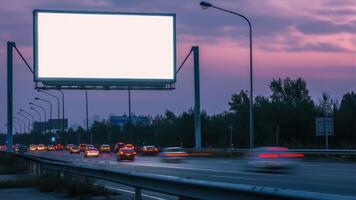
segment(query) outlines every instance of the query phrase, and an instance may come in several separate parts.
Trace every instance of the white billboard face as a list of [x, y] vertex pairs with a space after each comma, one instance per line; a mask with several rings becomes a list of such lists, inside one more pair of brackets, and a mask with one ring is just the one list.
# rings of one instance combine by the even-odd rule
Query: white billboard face
[[175, 55], [176, 51], [175, 38], [175, 15], [163, 14], [165, 15], [146, 14], [70, 12], [48, 11], [38, 11], [34, 10], [34, 52], [35, 80], [49, 83], [54, 82], [64, 84], [67, 82], [88, 82], [98, 84], [105, 82], [110, 82], [114, 84], [150, 82], [175, 82]]

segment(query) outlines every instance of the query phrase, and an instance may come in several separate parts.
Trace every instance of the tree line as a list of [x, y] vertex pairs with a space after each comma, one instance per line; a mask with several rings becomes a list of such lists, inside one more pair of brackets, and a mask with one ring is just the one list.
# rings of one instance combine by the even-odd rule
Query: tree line
[[[313, 100], [308, 91], [306, 81], [301, 78], [294, 79], [287, 78], [283, 79], [274, 79], [269, 83], [270, 95], [266, 96], [260, 95], [254, 98], [253, 110], [254, 114], [254, 146], [284, 146], [292, 148], [325, 148], [325, 137], [316, 136], [316, 117], [334, 117], [334, 135], [329, 137], [329, 148], [356, 148], [356, 93], [352, 91], [343, 95], [341, 100], [334, 100], [326, 93], [322, 93], [318, 100]], [[194, 147], [194, 110], [190, 109], [178, 115], [168, 110], [164, 114], [155, 116], [150, 124], [127, 124], [122, 127], [111, 124], [106, 120], [94, 123], [91, 127], [89, 132], [80, 127], [76, 130], [70, 129], [65, 132], [58, 132], [59, 140], [63, 143], [90, 143], [89, 135], [93, 134], [93, 140], [95, 144], [123, 142], [128, 142], [140, 145], [173, 146]], [[201, 114], [202, 147], [221, 148], [230, 148], [232, 143], [234, 148], [248, 148], [249, 142], [249, 98], [248, 91], [243, 90], [232, 95], [228, 103], [230, 111], [225, 111], [219, 114], [209, 115], [203, 110]], [[14, 143], [39, 143], [50, 144], [51, 134], [30, 133], [32, 134], [18, 134], [14, 136]], [[6, 137], [2, 135], [0, 139], [3, 144]]]

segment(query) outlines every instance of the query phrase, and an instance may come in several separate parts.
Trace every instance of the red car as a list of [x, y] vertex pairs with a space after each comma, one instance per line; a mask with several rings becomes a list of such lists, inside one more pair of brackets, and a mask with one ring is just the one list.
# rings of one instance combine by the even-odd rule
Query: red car
[[118, 161], [125, 160], [129, 160], [134, 161], [136, 153], [134, 150], [134, 148], [129, 148], [123, 147], [125, 148], [121, 148], [117, 154], [117, 159]]
[[54, 147], [55, 151], [63, 151], [64, 147], [63, 144], [56, 144]]

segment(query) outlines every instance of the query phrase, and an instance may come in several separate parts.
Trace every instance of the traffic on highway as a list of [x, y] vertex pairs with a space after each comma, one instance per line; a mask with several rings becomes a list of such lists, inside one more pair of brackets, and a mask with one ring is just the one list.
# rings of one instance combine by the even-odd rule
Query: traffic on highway
[[[66, 150], [52, 151], [30, 151], [25, 154], [83, 164], [94, 168], [101, 167], [109, 168], [113, 170], [121, 170], [135, 172], [143, 172], [152, 174], [172, 176], [186, 178], [232, 183], [239, 183], [280, 188], [309, 191], [352, 196], [356, 196], [356, 171], [355, 164], [351, 163], [342, 163], [313, 160], [304, 160], [302, 154], [289, 152], [287, 148], [281, 147], [269, 147], [257, 148], [253, 151], [242, 157], [231, 158], [211, 156], [192, 156], [180, 147], [156, 148], [155, 153], [144, 152], [152, 146], [144, 146], [139, 148], [131, 144], [120, 144], [123, 146], [116, 152], [104, 152], [98, 151], [92, 154], [86, 156], [86, 152], [96, 147], [86, 144], [86, 148], [72, 154]], [[79, 149], [75, 144], [71, 148]]]
[[109, 195], [126, 193], [129, 199], [181, 200], [200, 199], [208, 200], [271, 199], [356, 200], [356, 73], [355, 69], [356, 37], [356, 0], [335, 1], [327, 0], [302, 1], [284, 0], [253, 1], [239, 0], [193, 1], [170, 0], [132, 1], [96, 0], [59, 1], [14, 0], [0, 2], [0, 83], [0, 200], [9, 199], [10, 190], [1, 197], [3, 188], [16, 189], [28, 187], [34, 190], [51, 192], [64, 191], [81, 199], [96, 198], [117, 199]]

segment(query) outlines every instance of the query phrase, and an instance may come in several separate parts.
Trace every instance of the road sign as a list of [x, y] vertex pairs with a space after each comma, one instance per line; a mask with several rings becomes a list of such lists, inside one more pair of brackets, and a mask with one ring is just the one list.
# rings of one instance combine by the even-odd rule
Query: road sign
[[334, 135], [334, 119], [331, 117], [320, 117], [316, 118], [316, 135], [319, 136], [323, 136], [327, 135], [329, 136]]

